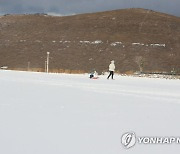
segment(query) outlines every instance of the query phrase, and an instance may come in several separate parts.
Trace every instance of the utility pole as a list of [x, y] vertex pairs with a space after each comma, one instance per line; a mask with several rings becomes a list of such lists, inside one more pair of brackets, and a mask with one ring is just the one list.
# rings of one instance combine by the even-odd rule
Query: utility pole
[[28, 72], [30, 68], [30, 62], [28, 62]]
[[48, 74], [49, 70], [49, 56], [50, 52], [47, 52], [47, 60], [46, 64], [47, 62], [47, 68], [46, 66], [47, 72]]
[[47, 61], [45, 61], [45, 72], [47, 72]]

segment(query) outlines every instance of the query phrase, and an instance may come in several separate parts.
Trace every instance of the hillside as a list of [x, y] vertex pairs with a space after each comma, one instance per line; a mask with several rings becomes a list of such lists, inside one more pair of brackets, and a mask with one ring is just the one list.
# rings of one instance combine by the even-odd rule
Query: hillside
[[148, 10], [140, 9], [127, 9], [123, 10], [119, 10], [104, 12], [61, 17], [49, 16], [44, 14], [24, 15], [12, 15], [0, 16], [0, 65], [2, 66], [6, 65], [11, 69], [27, 69], [28, 63], [30, 68], [43, 71], [46, 58], [46, 52], [50, 52], [50, 71], [75, 70], [79, 70], [88, 72], [95, 68], [98, 72], [107, 71], [110, 60], [115, 60], [116, 64], [116, 70], [122, 73], [129, 71], [135, 72], [139, 70], [137, 59], [141, 59], [143, 62], [143, 71], [150, 72], [158, 71], [162, 72], [180, 71], [180, 18]]

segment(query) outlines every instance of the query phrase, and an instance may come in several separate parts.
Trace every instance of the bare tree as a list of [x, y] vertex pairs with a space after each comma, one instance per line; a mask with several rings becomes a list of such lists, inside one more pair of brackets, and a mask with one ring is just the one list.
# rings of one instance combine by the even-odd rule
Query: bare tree
[[135, 58], [135, 62], [136, 62], [139, 68], [140, 73], [144, 72], [143, 71], [144, 61], [142, 56], [136, 56]]

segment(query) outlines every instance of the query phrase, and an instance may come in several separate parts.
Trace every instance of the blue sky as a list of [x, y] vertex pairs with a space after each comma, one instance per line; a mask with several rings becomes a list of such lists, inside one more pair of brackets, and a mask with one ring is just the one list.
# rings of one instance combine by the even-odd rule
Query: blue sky
[[180, 0], [0, 0], [0, 14], [10, 14], [14, 13], [18, 14], [31, 13], [51, 13], [64, 15], [77, 14], [95, 12], [105, 11], [118, 9], [131, 8], [142, 8], [149, 9], [177, 16], [180, 16]]

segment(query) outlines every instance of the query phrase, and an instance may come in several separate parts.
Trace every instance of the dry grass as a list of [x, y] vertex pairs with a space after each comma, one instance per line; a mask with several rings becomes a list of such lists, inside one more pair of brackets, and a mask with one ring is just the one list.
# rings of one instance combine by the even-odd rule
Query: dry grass
[[[32, 71], [44, 71], [44, 63], [46, 59], [46, 53], [50, 51], [50, 69], [53, 72], [61, 72], [74, 73], [89, 72], [95, 69], [99, 74], [104, 70], [108, 71], [108, 66], [112, 58], [116, 63], [116, 69], [122, 73], [140, 71], [137, 65], [134, 61], [136, 56], [141, 56], [144, 61], [143, 71], [153, 71], [153, 70], [170, 72], [172, 69], [179, 70], [180, 66], [180, 56], [179, 52], [180, 44], [180, 18], [147, 10], [139, 9], [124, 9], [126, 10], [121, 10], [98, 13], [61, 17], [55, 17], [39, 15], [14, 15], [4, 16], [0, 18], [0, 28], [1, 32], [0, 43], [0, 66], [8, 66], [9, 68], [16, 69], [27, 70], [27, 65], [30, 61], [30, 67]], [[80, 43], [80, 41], [95, 41], [98, 40], [102, 40], [103, 44], [96, 44]], [[165, 44], [165, 47], [154, 47], [150, 45], [154, 43]], [[112, 46], [110, 45], [114, 42], [122, 42], [122, 45]], [[139, 45], [131, 45], [136, 42], [144, 44], [143, 46]]]

